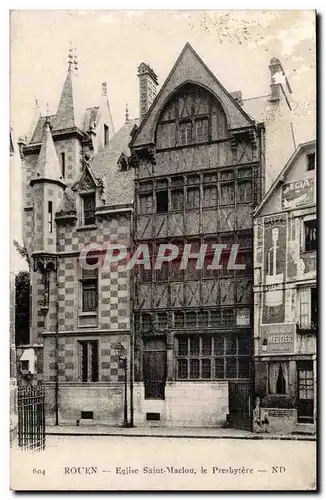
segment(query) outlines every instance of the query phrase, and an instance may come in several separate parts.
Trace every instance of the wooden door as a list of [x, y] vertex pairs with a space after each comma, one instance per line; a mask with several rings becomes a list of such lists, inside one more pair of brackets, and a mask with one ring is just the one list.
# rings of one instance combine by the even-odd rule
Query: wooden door
[[313, 361], [305, 361], [303, 362], [298, 362], [297, 365], [298, 389], [297, 412], [297, 417], [298, 423], [313, 423], [314, 397], [314, 390], [313, 367]]
[[249, 381], [244, 382], [238, 381], [240, 382], [229, 382], [229, 410], [231, 422], [232, 427], [239, 429], [247, 430], [251, 430], [252, 397], [251, 396], [251, 385]]
[[144, 341], [143, 371], [145, 390], [145, 399], [164, 399], [165, 395], [164, 393], [165, 389], [166, 375], [167, 368], [166, 367], [167, 363], [166, 344], [164, 340], [158, 339], [149, 339]]

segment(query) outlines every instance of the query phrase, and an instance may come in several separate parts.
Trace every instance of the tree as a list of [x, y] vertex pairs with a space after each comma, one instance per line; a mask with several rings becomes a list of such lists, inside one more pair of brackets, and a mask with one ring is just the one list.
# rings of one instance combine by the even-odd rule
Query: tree
[[28, 253], [26, 247], [20, 244], [17, 240], [13, 240], [13, 244], [15, 248], [18, 253], [27, 263], [30, 270], [30, 261]]

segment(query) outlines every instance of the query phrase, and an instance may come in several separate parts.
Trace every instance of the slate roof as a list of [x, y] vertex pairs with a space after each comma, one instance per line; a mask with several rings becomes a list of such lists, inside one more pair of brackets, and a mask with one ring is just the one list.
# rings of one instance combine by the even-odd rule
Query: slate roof
[[259, 123], [264, 121], [266, 116], [267, 108], [268, 103], [271, 96], [269, 93], [268, 95], [256, 97], [245, 99], [243, 99], [243, 108], [246, 113], [254, 120]]
[[103, 180], [104, 190], [104, 195], [106, 200], [106, 204], [110, 206], [113, 205], [128, 204], [133, 202], [134, 184], [134, 169], [130, 168], [122, 172], [117, 163], [122, 153], [129, 157], [130, 153], [128, 145], [131, 141], [130, 133], [135, 125], [139, 125], [140, 121], [138, 118], [127, 122], [123, 125], [117, 133], [113, 136], [108, 145], [101, 149], [93, 161], [92, 166], [92, 171], [95, 176]]
[[[45, 116], [40, 116], [36, 125], [35, 129], [33, 133], [30, 141], [29, 144], [37, 144], [42, 142], [43, 132], [44, 125], [46, 118]], [[48, 118], [51, 127], [53, 127], [54, 122], [56, 117], [56, 115], [50, 115]]]
[[[92, 174], [97, 178], [102, 180], [104, 189], [103, 196], [105, 200], [105, 204], [109, 206], [116, 206], [130, 204], [133, 202], [134, 194], [134, 169], [122, 170], [118, 164], [118, 161], [122, 153], [129, 157], [130, 153], [128, 145], [131, 140], [130, 133], [135, 125], [139, 125], [140, 119], [136, 119], [126, 122], [112, 138], [107, 146], [103, 147], [98, 153], [94, 159], [90, 169]], [[69, 185], [65, 190], [62, 202], [57, 212], [66, 213], [76, 210], [76, 192]]]
[[62, 179], [62, 175], [58, 157], [54, 144], [48, 120], [44, 125], [41, 149], [37, 160], [36, 171], [37, 176], [38, 176], [50, 179], [58, 180]]

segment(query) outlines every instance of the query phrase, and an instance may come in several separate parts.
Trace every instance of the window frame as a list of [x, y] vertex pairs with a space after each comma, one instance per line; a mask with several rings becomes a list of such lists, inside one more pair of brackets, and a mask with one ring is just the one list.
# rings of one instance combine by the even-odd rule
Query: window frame
[[[303, 222], [303, 252], [315, 252], [317, 249], [317, 221], [316, 217], [312, 217], [314, 218], [304, 219]], [[307, 249], [307, 227], [308, 225], [313, 223], [314, 224], [314, 228], [310, 229], [310, 231], [315, 231], [315, 240], [310, 239], [310, 248], [308, 244], [309, 249], [308, 247]], [[316, 241], [313, 244], [312, 241]]]
[[[176, 380], [245, 380], [250, 379], [251, 361], [249, 332], [245, 333], [229, 334], [222, 333], [217, 335], [208, 333], [206, 334], [201, 333], [197, 334], [176, 334]], [[244, 335], [248, 335], [248, 352], [244, 353], [240, 352], [239, 345], [239, 340]], [[235, 342], [235, 351], [227, 353], [227, 339], [233, 339]], [[210, 372], [210, 376], [203, 377], [203, 364], [206, 364], [206, 368], [210, 365], [209, 369], [206, 373]], [[228, 376], [228, 371], [232, 363], [235, 368], [235, 376]], [[192, 342], [198, 339], [198, 350], [192, 351]], [[210, 347], [209, 351], [203, 348], [204, 344], [209, 338]], [[193, 360], [198, 360], [196, 363], [198, 376], [194, 376], [194, 367]], [[218, 363], [223, 369], [223, 377], [218, 373], [217, 368]], [[219, 340], [222, 352], [217, 351], [216, 345]], [[241, 364], [246, 363], [248, 369], [242, 371]], [[185, 373], [184, 367], [187, 366], [187, 376], [183, 376]], [[180, 350], [180, 341], [182, 341], [183, 348]], [[185, 345], [187, 346], [186, 353], [184, 349]], [[179, 372], [181, 366], [183, 371]]]
[[[97, 339], [91, 340], [78, 340], [79, 348], [78, 346], [79, 354], [79, 364], [78, 362], [79, 370], [78, 377], [80, 382], [85, 383], [95, 383], [100, 381], [100, 375], [99, 370], [100, 366], [99, 359], [99, 342]], [[84, 357], [86, 352], [86, 358]], [[94, 364], [94, 360], [96, 361]]]
[[[81, 194], [82, 204], [82, 222], [84, 226], [91, 226], [95, 225], [96, 221], [96, 215], [95, 217], [96, 209], [96, 192], [94, 191], [93, 191]], [[90, 210], [91, 209], [86, 209], [85, 205], [85, 201], [87, 201], [87, 199], [93, 201], [94, 205], [94, 209]], [[86, 212], [90, 212], [93, 213], [93, 216], [87, 216], [86, 218]]]
[[[98, 288], [99, 284], [98, 271], [97, 267], [95, 270], [88, 271], [89, 275], [86, 274], [86, 270], [82, 268], [81, 279], [80, 277], [81, 289], [81, 312], [91, 314], [97, 314], [99, 305], [99, 293]], [[85, 308], [85, 291], [89, 291], [94, 289], [95, 295], [94, 293], [95, 301], [94, 299], [95, 304], [94, 308]]]
[[52, 234], [53, 232], [53, 202], [50, 200], [48, 200], [48, 234]]

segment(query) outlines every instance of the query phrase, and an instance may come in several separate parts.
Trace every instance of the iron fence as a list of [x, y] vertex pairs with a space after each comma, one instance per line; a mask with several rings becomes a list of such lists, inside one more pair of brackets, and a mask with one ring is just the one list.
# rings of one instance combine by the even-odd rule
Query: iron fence
[[45, 449], [45, 391], [44, 386], [39, 384], [40, 385], [34, 385], [18, 386], [17, 400], [18, 414], [18, 446], [24, 450], [37, 451]]

